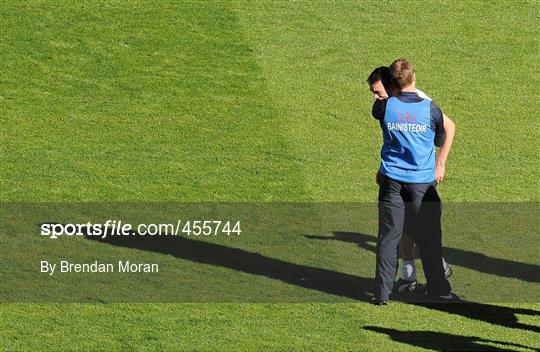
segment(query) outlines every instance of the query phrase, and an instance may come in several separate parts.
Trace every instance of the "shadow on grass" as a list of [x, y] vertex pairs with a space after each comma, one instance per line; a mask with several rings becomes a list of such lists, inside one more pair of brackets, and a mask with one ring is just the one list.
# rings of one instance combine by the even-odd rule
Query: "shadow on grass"
[[[438, 332], [428, 331], [399, 331], [399, 330], [370, 326], [365, 326], [364, 329], [387, 335], [391, 340], [398, 342], [403, 343], [422, 348], [437, 351], [516, 351], [509, 348], [511, 347], [522, 348], [537, 351], [539, 350], [530, 347], [515, 343], [493, 340], [472, 336], [464, 336]], [[496, 344], [506, 346], [503, 348], [495, 347], [489, 344]]]
[[[237, 248], [233, 248], [218, 244], [176, 236], [109, 236], [104, 239], [94, 236], [85, 236], [85, 238], [98, 242], [123, 247], [170, 255], [185, 260], [227, 268], [241, 272], [263, 276], [301, 287], [311, 289], [330, 294], [362, 301], [368, 301], [372, 298], [373, 279], [338, 272], [330, 270], [292, 263]], [[540, 315], [540, 312], [530, 309], [518, 309], [478, 303], [445, 304], [412, 302], [405, 302], [423, 307], [511, 328], [540, 332], [540, 327], [519, 323], [515, 314]], [[371, 236], [354, 234], [356, 242], [358, 237], [372, 240]], [[349, 233], [345, 238], [353, 238]], [[362, 246], [369, 242], [361, 241]]]
[[525, 324], [518, 321], [517, 314], [536, 316], [540, 316], [540, 312], [533, 309], [519, 308], [513, 308], [473, 302], [466, 302], [468, 303], [455, 304], [433, 303], [412, 303], [415, 305], [451, 314], [459, 315], [471, 319], [482, 321], [509, 328], [527, 330], [539, 333], [540, 331], [540, 327], [538, 326]]
[[[513, 278], [533, 283], [540, 283], [540, 266], [532, 264], [517, 262], [517, 261], [488, 257], [483, 254], [450, 247], [443, 247], [443, 256], [448, 263], [453, 264], [484, 273], [491, 274], [502, 277]], [[347, 232], [333, 232], [333, 236], [305, 236], [310, 239], [325, 240], [335, 240], [357, 244], [360, 248], [375, 252], [376, 237], [361, 233]]]
[[263, 276], [290, 284], [360, 301], [368, 301], [372, 297], [367, 293], [372, 291], [373, 279], [355, 276], [330, 270], [292, 263], [237, 248], [233, 248], [218, 244], [176, 236], [109, 236], [104, 239], [94, 236], [85, 236], [88, 240], [124, 247], [165, 254], [199, 263], [212, 265], [227, 268], [246, 273]]

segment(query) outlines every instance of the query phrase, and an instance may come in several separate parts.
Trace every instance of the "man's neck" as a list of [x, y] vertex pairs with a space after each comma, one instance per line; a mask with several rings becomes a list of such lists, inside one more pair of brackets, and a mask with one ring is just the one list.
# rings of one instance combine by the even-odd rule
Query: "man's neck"
[[400, 92], [415, 92], [416, 90], [415, 85], [413, 84], [406, 86], [401, 89]]

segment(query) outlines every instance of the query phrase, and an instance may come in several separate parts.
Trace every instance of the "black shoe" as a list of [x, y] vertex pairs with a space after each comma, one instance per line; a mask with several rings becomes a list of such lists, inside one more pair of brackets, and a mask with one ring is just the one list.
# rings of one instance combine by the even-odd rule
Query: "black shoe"
[[374, 297], [371, 299], [371, 303], [375, 305], [382, 306], [382, 305], [386, 305], [388, 304], [388, 300], [379, 300]]
[[432, 295], [428, 294], [427, 296], [429, 300], [433, 301], [435, 303], [465, 303], [466, 301], [461, 297], [456, 294], [452, 293], [449, 293], [445, 295]]
[[400, 278], [394, 283], [392, 291], [394, 293], [409, 293], [414, 292], [417, 286], [417, 280], [407, 280]]

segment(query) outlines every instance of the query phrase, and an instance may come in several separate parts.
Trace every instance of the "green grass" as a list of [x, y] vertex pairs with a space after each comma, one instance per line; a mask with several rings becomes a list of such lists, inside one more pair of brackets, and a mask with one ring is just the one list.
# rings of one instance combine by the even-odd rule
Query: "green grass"
[[459, 126], [455, 149], [448, 166], [448, 182], [440, 186], [446, 201], [529, 201], [538, 199], [538, 127], [537, 70], [538, 54], [537, 5], [524, 3], [510, 7], [504, 2], [484, 6], [481, 2], [418, 3], [398, 9], [405, 28], [398, 31], [385, 24], [399, 12], [392, 2], [332, 3], [318, 2], [316, 6], [306, 3], [181, 3], [155, 7], [148, 4], [119, 2], [110, 5], [39, 2], [28, 4], [4, 2], [2, 6], [2, 99], [4, 107], [2, 130], [2, 199], [8, 201], [186, 200], [273, 200], [371, 201], [377, 193], [372, 181], [377, 165], [381, 131], [369, 114], [371, 100], [364, 80], [374, 66], [390, 63], [397, 56], [408, 56], [416, 63], [419, 87], [431, 95]]
[[[40, 238], [2, 236], [0, 291], [1, 302], [28, 301], [41, 289], [40, 301], [49, 302], [47, 287], [86, 304], [0, 304], [0, 350], [140, 350], [169, 349], [194, 350], [410, 350], [426, 349], [497, 350], [538, 348], [538, 316], [516, 313], [517, 325], [506, 315], [523, 307], [538, 310], [538, 283], [521, 279], [523, 266], [538, 268], [538, 236], [539, 163], [538, 84], [538, 2], [526, 2], [340, 2], [86, 2], [5, 2], [0, 3], [0, 101], [1, 105], [0, 196], [5, 217], [15, 202], [89, 202], [312, 201], [363, 202], [376, 200], [377, 190], [373, 181], [379, 158], [380, 130], [369, 114], [371, 99], [364, 80], [372, 69], [403, 55], [415, 62], [419, 87], [433, 97], [457, 125], [458, 133], [440, 192], [445, 201], [453, 204], [447, 217], [445, 245], [454, 252], [455, 289], [482, 303], [481, 318], [402, 303], [380, 308], [275, 278], [158, 253], [74, 240], [55, 244]], [[91, 296], [92, 289], [110, 289], [110, 279], [85, 278], [78, 287], [71, 279], [48, 286], [44, 282], [28, 287], [37, 278], [27, 257], [80, 258], [130, 256], [163, 262], [176, 269], [161, 278], [185, 284], [162, 299], [169, 302], [210, 302], [197, 304], [100, 304], [95, 301], [115, 302], [109, 296]], [[304, 236], [281, 237], [276, 232], [233, 242], [223, 238], [218, 243], [293, 265], [313, 267], [356, 277], [372, 278], [374, 257], [371, 251], [346, 241], [309, 239]], [[341, 228], [324, 227], [311, 235], [331, 237], [331, 230], [375, 234], [374, 216], [369, 223], [332, 218]], [[534, 202], [492, 208], [484, 203], [460, 218], [465, 208], [456, 202]], [[164, 283], [159, 279], [141, 284], [142, 292], [156, 291]], [[123, 297], [131, 301], [129, 280], [117, 278]], [[475, 228], [472, 224], [475, 216], [483, 218]], [[485, 293], [494, 287], [501, 289], [487, 297]], [[216, 303], [223, 302], [276, 302], [272, 303]], [[21, 270], [20, 278], [10, 270]]]
[[[13, 347], [35, 350], [163, 350], [212, 350], [227, 351], [250, 350], [324, 351], [333, 350], [411, 351], [423, 346], [428, 348], [433, 340], [416, 341], [416, 348], [405, 342], [392, 340], [384, 333], [366, 329], [361, 327], [378, 325], [397, 332], [409, 331], [412, 336], [424, 337], [421, 332], [430, 332], [438, 338], [453, 338], [454, 342], [448, 341], [448, 346], [459, 346], [461, 350], [488, 350], [481, 345], [509, 350], [511, 343], [538, 347], [535, 334], [521, 330], [515, 330], [509, 340], [507, 328], [460, 317], [452, 317], [429, 309], [400, 305], [380, 308], [364, 304], [188, 304], [181, 305], [153, 304], [133, 305], [21, 305], [0, 306], [4, 324], [12, 327], [3, 333], [3, 339]], [[482, 331], [481, 338], [501, 343], [475, 342], [480, 339], [475, 331]], [[450, 330], [456, 335], [470, 337], [461, 339], [447, 335]]]
[[267, 200], [300, 198], [302, 194], [301, 181], [288, 147], [281, 136], [281, 119], [276, 117], [275, 107], [265, 92], [265, 82], [238, 25], [235, 13], [225, 6], [196, 3], [153, 7], [148, 4], [105, 5], [105, 10], [96, 4], [64, 3], [61, 11], [52, 3], [15, 4], [4, 4], [3, 74], [2, 80], [6, 105], [2, 127], [3, 200], [92, 201], [147, 200]]

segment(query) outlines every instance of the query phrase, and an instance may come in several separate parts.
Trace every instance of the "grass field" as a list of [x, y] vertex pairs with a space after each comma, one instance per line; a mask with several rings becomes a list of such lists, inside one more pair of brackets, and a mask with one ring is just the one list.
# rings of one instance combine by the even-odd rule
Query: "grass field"
[[[0, 288], [0, 350], [279, 350], [356, 351], [461, 350], [524, 351], [540, 349], [538, 217], [539, 179], [538, 63], [538, 2], [417, 1], [313, 2], [130, 2], [3, 1], [0, 5], [0, 101], [1, 105], [0, 194], [3, 215], [25, 202], [119, 203], [218, 202], [370, 202], [377, 198], [373, 178], [379, 162], [380, 128], [370, 116], [371, 98], [364, 81], [372, 69], [405, 55], [416, 64], [418, 86], [430, 95], [457, 124], [457, 138], [439, 192], [451, 211], [445, 214], [445, 254], [454, 268], [453, 287], [478, 303], [465, 309], [396, 303], [386, 307], [371, 307], [363, 293], [344, 294], [337, 288], [295, 282], [294, 271], [330, 279], [330, 283], [356, 282], [366, 289], [373, 274], [375, 218], [368, 222], [336, 219], [318, 232], [287, 237], [277, 232], [231, 242], [223, 238], [211, 246], [198, 243], [189, 248], [216, 249], [210, 260], [161, 249], [67, 240], [58, 245], [46, 240], [2, 233]], [[92, 289], [107, 289], [109, 282], [83, 276], [53, 283], [53, 293], [32, 269], [37, 257], [76, 258], [84, 253], [85, 258], [128, 256], [158, 261], [176, 269], [162, 278], [183, 283], [173, 292], [159, 280], [141, 283], [141, 293], [160, 292], [163, 303], [139, 303], [130, 283], [119, 280], [121, 304], [105, 295], [93, 296]], [[25, 303], [41, 292], [36, 302], [55, 302], [47, 295], [57, 293], [80, 303]], [[238, 254], [244, 255], [239, 263], [222, 262], [219, 255]], [[482, 226], [472, 226], [476, 216]]]

